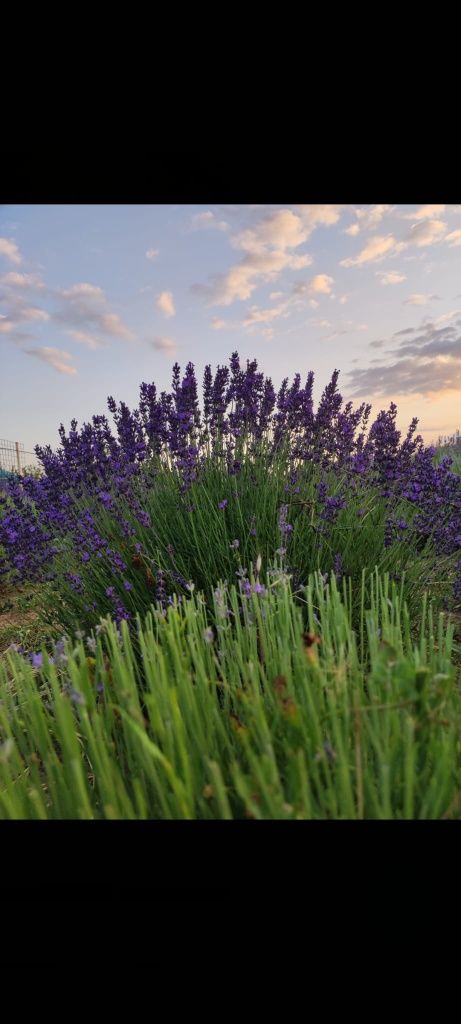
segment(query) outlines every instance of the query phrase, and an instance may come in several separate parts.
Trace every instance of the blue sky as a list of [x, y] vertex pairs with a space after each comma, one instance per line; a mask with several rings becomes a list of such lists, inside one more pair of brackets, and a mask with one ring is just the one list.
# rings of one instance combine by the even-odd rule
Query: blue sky
[[21, 441], [29, 451], [37, 443], [58, 444], [57, 427], [75, 417], [81, 423], [106, 410], [107, 394], [135, 406], [141, 380], [154, 380], [160, 389], [169, 388], [173, 361], [195, 363], [200, 379], [206, 362], [223, 364], [236, 348], [243, 358], [254, 358], [278, 387], [283, 377], [315, 370], [317, 400], [335, 367], [340, 370], [340, 388], [346, 399], [371, 401], [375, 414], [392, 400], [398, 402], [400, 427], [404, 429], [415, 414], [427, 442], [461, 427], [461, 205], [255, 204], [251, 205], [29, 205], [0, 207], [0, 437]]

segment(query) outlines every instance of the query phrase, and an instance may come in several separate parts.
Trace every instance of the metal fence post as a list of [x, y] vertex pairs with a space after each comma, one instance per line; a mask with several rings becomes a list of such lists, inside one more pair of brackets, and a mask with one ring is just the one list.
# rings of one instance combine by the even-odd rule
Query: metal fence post
[[21, 475], [21, 464], [20, 459], [19, 444], [16, 440], [15, 445], [18, 474]]

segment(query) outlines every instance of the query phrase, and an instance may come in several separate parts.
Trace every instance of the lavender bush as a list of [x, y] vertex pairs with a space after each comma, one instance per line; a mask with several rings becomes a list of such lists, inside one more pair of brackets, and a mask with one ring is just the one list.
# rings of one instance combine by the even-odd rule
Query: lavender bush
[[314, 411], [312, 371], [303, 386], [300, 375], [284, 380], [277, 394], [254, 360], [242, 367], [237, 353], [232, 354], [229, 367], [205, 368], [201, 405], [193, 363], [188, 364], [183, 376], [177, 363], [173, 368], [171, 392], [158, 394], [155, 384], [141, 383], [139, 405], [133, 410], [108, 398], [113, 427], [106, 416], [97, 416], [80, 428], [74, 419], [68, 433], [60, 426], [60, 448], [36, 448], [43, 475], [26, 477], [8, 485], [0, 500], [0, 574], [14, 581], [48, 581], [54, 613], [64, 625], [93, 625], [101, 615], [110, 614], [118, 621], [130, 620], [156, 600], [166, 607], [173, 594], [185, 595], [197, 587], [209, 595], [218, 580], [250, 582], [258, 556], [273, 578], [290, 576], [295, 592], [313, 570], [358, 578], [363, 570], [378, 565], [398, 577], [405, 572], [410, 585], [419, 591], [428, 585], [439, 599], [461, 600], [461, 477], [453, 471], [451, 458], [434, 461], [435, 449], [425, 448], [414, 418], [404, 439], [396, 427], [396, 405], [380, 412], [370, 426], [371, 405], [362, 404], [357, 410], [339, 394], [336, 369]]

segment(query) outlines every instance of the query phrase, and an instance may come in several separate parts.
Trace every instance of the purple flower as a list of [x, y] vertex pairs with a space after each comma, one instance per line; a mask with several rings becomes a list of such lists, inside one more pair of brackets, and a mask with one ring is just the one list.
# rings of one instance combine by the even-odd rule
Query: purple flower
[[76, 591], [77, 593], [81, 593], [83, 588], [81, 577], [77, 574], [72, 573], [68, 573], [66, 578], [67, 578], [70, 584], [72, 589]]
[[147, 513], [142, 510], [140, 510], [137, 517], [142, 526], [148, 529], [151, 527], [151, 522], [150, 517]]
[[26, 653], [24, 648], [21, 646], [14, 643], [12, 643], [9, 649], [17, 653], [22, 655]]
[[70, 699], [73, 703], [84, 706], [86, 703], [84, 696], [74, 689], [72, 688], [69, 692]]
[[41, 653], [33, 653], [31, 656], [31, 663], [34, 668], [41, 668], [43, 664], [43, 654]]
[[226, 498], [218, 503], [218, 507], [219, 509], [223, 509], [227, 506], [228, 502], [228, 501]]
[[127, 591], [131, 591], [133, 588], [132, 584], [128, 580], [124, 580], [123, 583], [124, 589]]
[[288, 509], [288, 505], [285, 504], [280, 507], [279, 511], [278, 524], [280, 532], [283, 538], [285, 536], [293, 530], [293, 526], [287, 522]]
[[62, 639], [56, 642], [54, 650], [54, 660], [57, 665], [67, 663], [67, 658], [65, 654], [65, 647], [66, 639], [63, 637]]
[[343, 560], [341, 554], [337, 553], [334, 559], [333, 570], [336, 576], [337, 581], [339, 581], [344, 572], [343, 567]]

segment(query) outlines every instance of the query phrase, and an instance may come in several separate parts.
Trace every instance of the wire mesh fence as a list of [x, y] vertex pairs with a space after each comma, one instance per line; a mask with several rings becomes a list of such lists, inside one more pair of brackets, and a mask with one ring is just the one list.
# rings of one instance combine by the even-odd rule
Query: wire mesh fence
[[0, 475], [8, 474], [19, 475], [25, 475], [29, 472], [35, 472], [39, 470], [40, 466], [36, 453], [26, 450], [21, 442], [0, 439]]

